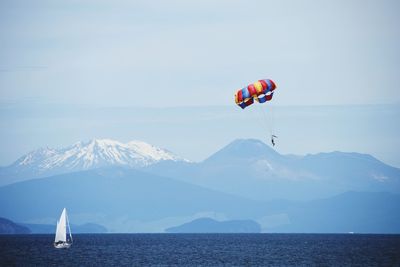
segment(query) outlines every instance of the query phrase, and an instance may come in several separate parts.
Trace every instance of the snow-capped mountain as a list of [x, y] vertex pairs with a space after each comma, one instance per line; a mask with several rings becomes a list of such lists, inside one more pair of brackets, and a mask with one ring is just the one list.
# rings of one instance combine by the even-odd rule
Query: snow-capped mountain
[[1, 170], [1, 176], [0, 185], [32, 178], [64, 173], [74, 171], [78, 171], [111, 166], [125, 166], [133, 168], [139, 168], [163, 161], [187, 161], [170, 152], [141, 141], [133, 141], [126, 143], [108, 139], [95, 139], [88, 142], [79, 142], [67, 147], [58, 149], [50, 148], [41, 148], [31, 152], [23, 156], [10, 166], [6, 167]]

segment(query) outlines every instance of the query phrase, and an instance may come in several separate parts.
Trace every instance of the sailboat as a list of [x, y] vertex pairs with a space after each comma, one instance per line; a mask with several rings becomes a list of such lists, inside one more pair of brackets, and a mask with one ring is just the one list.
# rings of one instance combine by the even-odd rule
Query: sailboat
[[[73, 241], [68, 218], [66, 208], [64, 208], [61, 215], [59, 220], [57, 221], [57, 225], [55, 237], [54, 246], [56, 248], [69, 248], [72, 244]], [[68, 227], [68, 232], [67, 230]]]

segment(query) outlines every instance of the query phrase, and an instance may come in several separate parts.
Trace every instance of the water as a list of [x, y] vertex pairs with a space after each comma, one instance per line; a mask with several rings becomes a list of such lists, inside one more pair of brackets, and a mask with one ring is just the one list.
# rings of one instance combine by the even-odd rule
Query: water
[[0, 266], [7, 266], [400, 266], [400, 235], [312, 234], [96, 234], [74, 235], [74, 243], [70, 249], [54, 249], [52, 245], [54, 235], [0, 235]]

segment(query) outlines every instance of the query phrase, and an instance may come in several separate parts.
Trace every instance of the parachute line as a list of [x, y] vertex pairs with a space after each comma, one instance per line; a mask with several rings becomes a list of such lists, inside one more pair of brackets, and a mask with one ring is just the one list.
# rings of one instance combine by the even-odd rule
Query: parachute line
[[264, 108], [264, 107], [259, 106], [258, 108], [261, 116], [261, 120], [264, 122], [262, 123], [265, 128], [265, 132], [268, 133], [272, 132], [271, 131], [270, 125], [269, 123], [269, 119]]

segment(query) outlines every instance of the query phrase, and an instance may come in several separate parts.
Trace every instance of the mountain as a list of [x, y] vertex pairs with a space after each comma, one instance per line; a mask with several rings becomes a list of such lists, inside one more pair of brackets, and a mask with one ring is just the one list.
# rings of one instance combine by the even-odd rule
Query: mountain
[[253, 218], [263, 216], [269, 208], [263, 203], [250, 200], [168, 178], [121, 167], [112, 167], [65, 174], [44, 178], [34, 179], [0, 187], [0, 215], [22, 223], [33, 224], [54, 224], [58, 218], [59, 214], [63, 207], [68, 208], [70, 224], [81, 224], [89, 221], [98, 224], [103, 225], [111, 232], [162, 232], [167, 228], [204, 216], [217, 218], [240, 219]]
[[49, 148], [42, 148], [29, 153], [23, 156], [11, 165], [0, 169], [0, 185], [8, 184], [33, 178], [42, 177], [71, 172], [110, 166], [126, 166], [132, 168], [139, 168], [163, 161], [185, 161], [168, 151], [140, 141], [132, 141], [125, 144], [117, 141], [106, 139], [95, 139], [88, 142], [79, 142], [71, 146], [59, 149]]
[[259, 140], [251, 139], [240, 139], [232, 142], [202, 162], [198, 163], [178, 162], [161, 162], [143, 168], [148, 172], [155, 174], [159, 174], [220, 191], [258, 200], [268, 201], [274, 199], [308, 200], [336, 195], [348, 191], [384, 191], [396, 193], [400, 193], [400, 169], [389, 166], [369, 155], [356, 153], [334, 152], [302, 156], [282, 155]]
[[223, 221], [219, 221], [209, 218], [200, 218], [190, 222], [174, 227], [166, 229], [166, 232], [171, 233], [261, 233], [261, 226], [257, 222], [250, 220], [237, 220]]
[[0, 234], [29, 234], [30, 232], [30, 231], [27, 227], [17, 224], [10, 220], [3, 218], [0, 217]]

